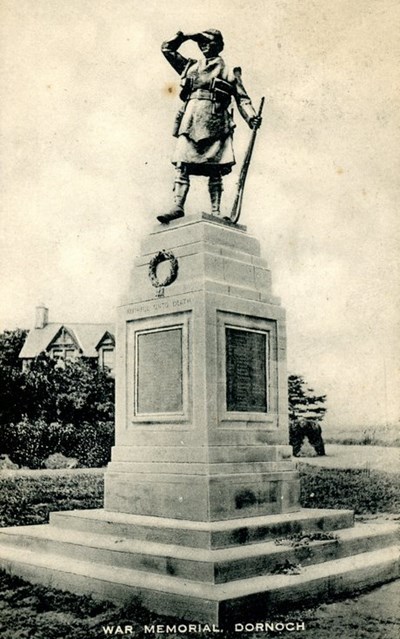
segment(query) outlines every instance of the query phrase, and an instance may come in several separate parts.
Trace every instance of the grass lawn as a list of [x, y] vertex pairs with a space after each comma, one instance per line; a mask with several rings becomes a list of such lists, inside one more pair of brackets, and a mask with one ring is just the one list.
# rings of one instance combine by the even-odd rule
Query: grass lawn
[[104, 626], [130, 626], [133, 632], [123, 635], [139, 638], [149, 637], [177, 639], [195, 638], [210, 639], [215, 637], [258, 639], [274, 636], [284, 637], [303, 637], [307, 639], [399, 639], [400, 621], [398, 602], [400, 595], [400, 580], [385, 585], [358, 596], [331, 603], [325, 603], [317, 608], [310, 608], [280, 616], [269, 617], [267, 612], [258, 622], [280, 623], [291, 622], [304, 623], [305, 631], [252, 631], [253, 622], [244, 632], [227, 631], [219, 633], [201, 632], [145, 633], [145, 625], [177, 625], [184, 622], [153, 615], [135, 604], [119, 608], [112, 604], [39, 586], [33, 586], [19, 579], [0, 573], [0, 632], [3, 639], [105, 639]]
[[400, 424], [389, 424], [385, 426], [343, 426], [322, 424], [323, 438], [325, 443], [349, 444], [358, 445], [391, 446], [400, 446]]

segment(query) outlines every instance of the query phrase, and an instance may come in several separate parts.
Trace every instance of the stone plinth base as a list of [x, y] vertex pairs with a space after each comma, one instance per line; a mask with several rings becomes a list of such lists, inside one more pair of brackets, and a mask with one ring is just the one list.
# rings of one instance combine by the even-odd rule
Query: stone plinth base
[[298, 510], [299, 484], [297, 472], [278, 472], [269, 473], [230, 475], [219, 477], [168, 474], [160, 476], [126, 473], [115, 474], [108, 472], [106, 480], [110, 485], [106, 492], [105, 507], [111, 510], [135, 514], [155, 515], [160, 517], [173, 516], [179, 519], [188, 519], [198, 521], [214, 521], [293, 511]]
[[113, 452], [113, 461], [109, 464], [105, 478], [105, 510], [143, 515], [202, 521], [214, 521], [290, 512], [298, 510], [299, 492], [298, 474], [291, 458], [291, 448], [287, 446], [211, 446], [207, 447], [157, 446], [116, 447]]
[[[353, 526], [352, 511], [331, 511], [312, 509], [292, 513], [214, 522], [200, 522], [131, 515], [100, 510], [52, 513], [49, 525], [12, 527], [0, 529], [0, 567], [35, 582], [79, 593], [91, 594], [118, 602], [126, 602], [135, 597], [150, 610], [189, 621], [225, 626], [235, 622], [246, 623], [251, 620], [264, 620], [280, 609], [328, 599], [391, 580], [399, 576], [398, 551], [395, 545], [398, 527], [392, 523]], [[289, 539], [294, 534], [310, 537], [307, 544], [293, 545]], [[300, 566], [296, 574], [284, 574], [286, 566]]]

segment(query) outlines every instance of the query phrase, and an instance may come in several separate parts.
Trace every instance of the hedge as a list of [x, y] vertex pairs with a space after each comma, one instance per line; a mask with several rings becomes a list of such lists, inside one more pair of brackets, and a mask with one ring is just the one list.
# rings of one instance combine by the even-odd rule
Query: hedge
[[61, 472], [57, 471], [37, 471], [33, 474], [15, 471], [3, 472], [0, 476], [0, 527], [6, 526], [39, 524], [48, 522], [50, 511], [99, 508], [103, 508], [104, 478], [103, 470], [81, 471], [70, 470]]
[[396, 513], [400, 510], [400, 474], [360, 469], [332, 469], [322, 468], [302, 463], [299, 467], [301, 482], [301, 493], [300, 502], [302, 507], [313, 508], [346, 508], [353, 509], [357, 514], [387, 512]]
[[69, 457], [76, 458], [81, 467], [100, 467], [106, 465], [110, 459], [111, 449], [114, 442], [114, 422], [99, 422], [94, 423], [84, 422], [78, 425], [56, 422], [48, 423], [42, 419], [31, 421], [26, 417], [16, 424], [0, 424], [0, 446], [2, 451], [8, 455], [13, 463], [33, 469], [39, 469], [44, 467], [46, 458], [55, 453], [60, 453]]

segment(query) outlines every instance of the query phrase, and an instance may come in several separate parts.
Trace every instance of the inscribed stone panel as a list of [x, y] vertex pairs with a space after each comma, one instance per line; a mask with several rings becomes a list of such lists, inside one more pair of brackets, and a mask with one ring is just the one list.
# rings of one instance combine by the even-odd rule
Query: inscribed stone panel
[[227, 411], [236, 412], [267, 412], [267, 334], [263, 333], [226, 327], [226, 367]]
[[183, 411], [183, 384], [182, 375], [183, 371], [182, 354], [182, 328], [170, 329], [140, 333], [137, 338], [137, 369], [136, 373], [137, 387], [137, 414], [179, 413]]

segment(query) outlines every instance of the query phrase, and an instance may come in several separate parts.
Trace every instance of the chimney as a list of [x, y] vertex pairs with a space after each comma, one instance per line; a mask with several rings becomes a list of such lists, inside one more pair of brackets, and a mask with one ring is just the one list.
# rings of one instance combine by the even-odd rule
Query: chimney
[[35, 328], [38, 329], [43, 329], [48, 323], [48, 312], [49, 314], [48, 308], [43, 305], [45, 304], [41, 304], [35, 308]]

